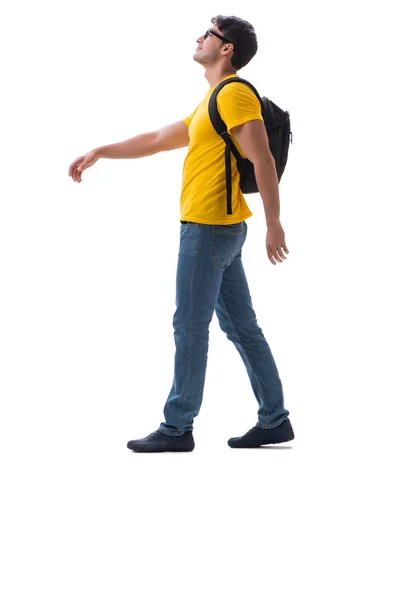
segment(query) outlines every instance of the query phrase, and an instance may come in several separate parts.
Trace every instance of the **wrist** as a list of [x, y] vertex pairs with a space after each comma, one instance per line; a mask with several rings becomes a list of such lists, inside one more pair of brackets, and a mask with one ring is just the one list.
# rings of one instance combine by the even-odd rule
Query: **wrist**
[[103, 147], [100, 147], [96, 148], [92, 151], [94, 152], [96, 157], [99, 158], [100, 158], [104, 157], [103, 152]]
[[266, 220], [267, 227], [279, 224], [280, 222], [280, 217], [279, 217], [273, 216], [275, 217], [268, 217]]

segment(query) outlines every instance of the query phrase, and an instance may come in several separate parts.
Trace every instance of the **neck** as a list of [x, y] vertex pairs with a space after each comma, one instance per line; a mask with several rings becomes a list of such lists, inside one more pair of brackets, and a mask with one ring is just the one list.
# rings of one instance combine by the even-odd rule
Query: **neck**
[[216, 85], [226, 77], [230, 75], [236, 75], [236, 70], [227, 70], [219, 65], [208, 65], [205, 70], [205, 74], [204, 75], [208, 82], [211, 88]]

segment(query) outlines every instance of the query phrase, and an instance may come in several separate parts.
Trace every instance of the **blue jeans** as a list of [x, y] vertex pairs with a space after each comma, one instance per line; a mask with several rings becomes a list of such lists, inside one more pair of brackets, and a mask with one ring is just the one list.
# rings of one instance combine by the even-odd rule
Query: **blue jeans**
[[287, 418], [289, 413], [285, 408], [281, 381], [269, 346], [257, 322], [241, 258], [242, 250], [247, 234], [247, 223], [243, 221], [232, 225], [210, 225], [182, 221], [180, 232], [180, 245], [178, 258], [176, 282], [176, 309], [173, 319], [174, 334], [176, 350], [173, 384], [164, 408], [165, 421], [160, 424], [159, 430], [167, 435], [178, 436], [193, 430], [193, 420], [198, 415], [202, 401], [208, 353], [209, 327], [215, 309], [222, 330], [226, 333], [228, 339], [233, 342], [243, 361], [259, 406], [257, 426], [267, 429], [277, 426]]

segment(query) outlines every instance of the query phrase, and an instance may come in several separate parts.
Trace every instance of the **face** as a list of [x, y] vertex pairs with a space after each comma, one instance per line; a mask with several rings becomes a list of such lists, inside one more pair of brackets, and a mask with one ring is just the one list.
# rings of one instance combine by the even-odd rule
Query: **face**
[[[193, 56], [194, 60], [203, 65], [212, 64], [216, 62], [221, 55], [221, 50], [226, 47], [230, 47], [229, 45], [210, 33], [206, 39], [204, 39], [204, 34], [196, 40], [198, 46]], [[224, 38], [223, 34], [215, 24], [210, 29]]]

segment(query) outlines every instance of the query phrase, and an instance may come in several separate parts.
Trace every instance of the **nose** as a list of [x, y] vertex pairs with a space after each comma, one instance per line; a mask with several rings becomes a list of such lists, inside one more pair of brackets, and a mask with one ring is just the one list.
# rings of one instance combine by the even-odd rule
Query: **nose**
[[198, 37], [196, 41], [197, 44], [198, 42], [198, 44], [202, 42], [204, 37], [203, 35], [202, 35]]

